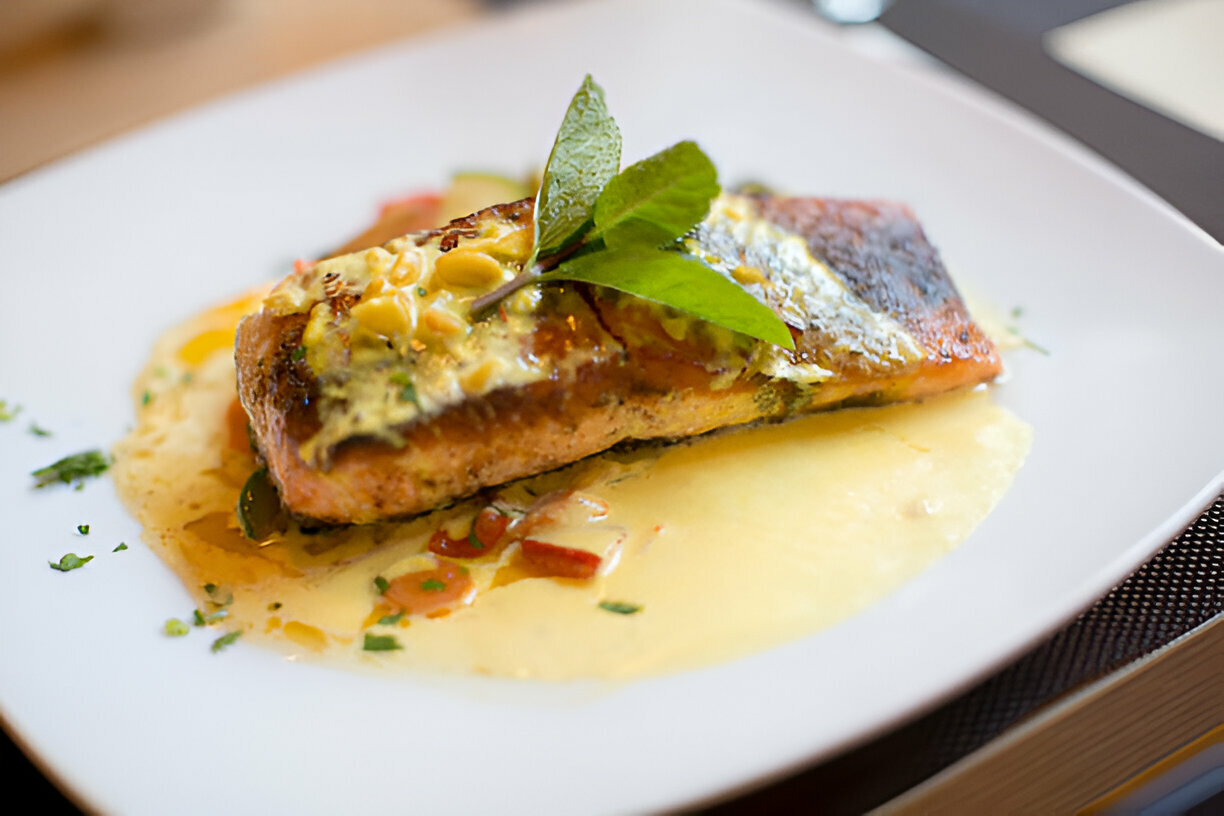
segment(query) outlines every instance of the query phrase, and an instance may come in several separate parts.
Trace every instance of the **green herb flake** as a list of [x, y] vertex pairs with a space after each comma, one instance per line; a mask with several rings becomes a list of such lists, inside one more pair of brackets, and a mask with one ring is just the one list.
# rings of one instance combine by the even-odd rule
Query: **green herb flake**
[[616, 601], [602, 601], [597, 605], [602, 609], [614, 613], [624, 615], [630, 615], [642, 611], [642, 605]]
[[394, 614], [381, 617], [378, 621], [378, 625], [396, 625], [404, 616], [405, 612], [402, 610]]
[[81, 535], [88, 535], [90, 531], [90, 524], [81, 524], [76, 526], [77, 532]]
[[484, 549], [485, 545], [477, 538], [475, 531], [475, 524], [468, 532], [467, 540], [468, 544], [475, 549]]
[[194, 379], [194, 373], [189, 371], [183, 374], [181, 378], [181, 383], [184, 385], [188, 385], [192, 383]]
[[236, 630], [227, 633], [219, 637], [211, 643], [210, 651], [214, 653], [219, 652], [234, 643], [242, 634], [241, 630]]
[[70, 552], [61, 557], [60, 562], [48, 562], [51, 568], [58, 571], [65, 572], [80, 568], [93, 559], [92, 555], [82, 557]]
[[217, 591], [217, 586], [212, 583], [207, 583], [202, 587], [207, 594], [212, 595]]
[[428, 591], [441, 591], [446, 589], [446, 584], [438, 579], [430, 578], [420, 583], [420, 589]]
[[82, 487], [85, 479], [102, 475], [109, 467], [112, 461], [99, 450], [90, 450], [63, 458], [49, 466], [33, 471], [31, 475], [36, 479], [36, 487], [40, 488], [57, 482], [66, 484], [75, 482], [78, 489]]
[[424, 287], [418, 286], [416, 290], [417, 295], [421, 297], [427, 296], [428, 292]]
[[32, 435], [40, 437], [51, 437], [52, 432], [39, 426], [35, 423], [32, 422], [28, 428], [28, 432]]
[[307, 352], [306, 346], [300, 345], [291, 353], [291, 360], [295, 362], [303, 360], [306, 356]]
[[176, 618], [171, 618], [164, 622], [163, 631], [164, 634], [171, 637], [181, 637], [186, 635], [190, 632], [190, 627], [182, 621]]
[[125, 542], [120, 542], [118, 546], [117, 546], [111, 551], [115, 553], [129, 549]]
[[389, 587], [389, 583], [383, 576], [376, 576], [373, 582], [379, 594], [384, 594]]
[[152, 402], [153, 396], [150, 391], [145, 390], [142, 394], [141, 401], [141, 406], [147, 406]]
[[405, 402], [411, 402], [417, 405], [419, 410], [420, 405], [416, 388], [411, 376], [405, 372], [393, 372], [389, 378], [389, 382], [394, 385], [400, 386], [399, 398]]
[[15, 419], [22, 409], [22, 406], [15, 404], [11, 405], [6, 401], [0, 399], [0, 422], [7, 422]]
[[399, 650], [403, 648], [394, 637], [390, 635], [375, 635], [368, 632], [364, 634], [363, 647], [363, 651], [369, 651], [374, 652]]
[[194, 609], [192, 615], [192, 621], [194, 626], [200, 627], [206, 625], [205, 617], [199, 609]]

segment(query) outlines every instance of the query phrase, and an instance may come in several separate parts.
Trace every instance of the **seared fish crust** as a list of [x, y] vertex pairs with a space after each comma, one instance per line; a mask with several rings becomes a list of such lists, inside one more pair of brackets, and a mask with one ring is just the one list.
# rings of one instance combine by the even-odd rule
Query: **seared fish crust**
[[489, 208], [436, 230], [396, 238], [383, 247], [325, 261], [282, 282], [239, 329], [236, 347], [239, 395], [265, 462], [287, 509], [299, 518], [329, 523], [363, 523], [416, 514], [493, 485], [552, 469], [629, 440], [681, 438], [728, 426], [845, 406], [909, 400], [993, 379], [1002, 367], [993, 345], [973, 320], [910, 209], [893, 203], [723, 195], [685, 242], [686, 248], [775, 309], [792, 330], [795, 352], [753, 340], [640, 299], [585, 285], [531, 287], [509, 298], [495, 315], [472, 322], [466, 304], [516, 274], [530, 251], [531, 200]]

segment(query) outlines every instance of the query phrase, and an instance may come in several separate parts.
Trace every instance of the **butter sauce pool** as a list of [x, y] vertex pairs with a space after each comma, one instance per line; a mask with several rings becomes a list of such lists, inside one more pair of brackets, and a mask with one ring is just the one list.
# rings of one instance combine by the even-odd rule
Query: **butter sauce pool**
[[[549, 542], [602, 553], [605, 567], [590, 581], [516, 575], [505, 554], [466, 562], [476, 595], [444, 617], [405, 616], [389, 624], [374, 581], [433, 566], [426, 544], [439, 526], [462, 527], [485, 503], [466, 502], [412, 520], [306, 534], [295, 530], [258, 545], [242, 536], [235, 513], [237, 493], [257, 462], [232, 442], [227, 410], [234, 398], [233, 331], [241, 315], [258, 307], [262, 291], [202, 314], [166, 333], [136, 384], [138, 425], [117, 447], [114, 476], [122, 498], [144, 527], [146, 541], [184, 581], [203, 613], [225, 608], [224, 627], [288, 654], [343, 663], [554, 680], [645, 677], [730, 660], [813, 633], [863, 609], [917, 574], [963, 541], [1003, 495], [1028, 452], [1030, 427], [993, 403], [987, 390], [963, 391], [913, 404], [819, 414], [781, 424], [734, 430], [673, 446], [607, 454], [507, 489], [529, 495], [570, 488], [607, 505], [606, 516], [550, 531]], [[399, 649], [377, 652], [363, 650], [366, 634], [393, 638]]]

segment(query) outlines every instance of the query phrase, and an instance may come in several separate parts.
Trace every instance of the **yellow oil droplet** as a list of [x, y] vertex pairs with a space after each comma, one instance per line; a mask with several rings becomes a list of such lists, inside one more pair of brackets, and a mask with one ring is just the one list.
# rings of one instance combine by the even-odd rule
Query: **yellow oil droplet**
[[296, 621], [289, 621], [283, 625], [283, 632], [286, 638], [299, 645], [316, 652], [321, 652], [325, 650], [328, 644], [328, 639], [326, 634], [316, 627]]

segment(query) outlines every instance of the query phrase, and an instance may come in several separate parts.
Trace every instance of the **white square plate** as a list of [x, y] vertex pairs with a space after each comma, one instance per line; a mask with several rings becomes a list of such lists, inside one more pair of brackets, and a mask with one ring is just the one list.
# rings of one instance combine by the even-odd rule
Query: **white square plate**
[[[625, 0], [538, 8], [458, 32], [383, 50], [239, 95], [82, 154], [0, 187], [0, 230], [4, 315], [0, 323], [0, 397], [26, 406], [20, 421], [0, 426], [0, 494], [7, 531], [0, 552], [0, 710], [8, 726], [80, 800], [102, 811], [123, 813], [346, 812], [578, 813], [652, 810], [705, 800], [799, 767], [875, 734], [962, 688], [1092, 602], [1181, 528], [1223, 485], [1224, 252], [1171, 209], [1082, 149], [960, 81], [859, 56], [798, 10], [765, 3]], [[167, 640], [160, 623], [191, 608], [188, 595], [148, 549], [104, 480], [82, 490], [31, 490], [30, 471], [65, 454], [117, 441], [132, 418], [129, 385], [157, 334], [200, 308], [273, 276], [361, 227], [381, 198], [440, 183], [459, 167], [526, 168], [541, 163], [568, 98], [588, 71], [604, 86], [633, 160], [686, 136], [698, 139], [730, 182], [751, 177], [809, 194], [899, 199], [912, 204], [955, 275], [1000, 307], [1023, 306], [1025, 331], [1053, 353], [1015, 355], [999, 398], [1036, 429], [1032, 455], [1001, 506], [961, 548], [872, 609], [816, 636], [728, 665], [621, 685], [363, 674], [294, 663], [247, 645], [210, 655], [202, 639]], [[89, 522], [96, 561], [68, 575], [48, 570], [46, 561], [85, 547], [73, 529]], [[29, 418], [57, 432], [47, 440], [25, 433]]]

